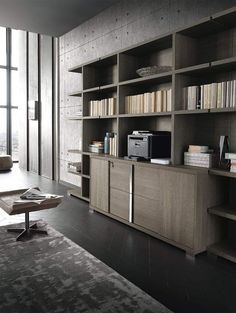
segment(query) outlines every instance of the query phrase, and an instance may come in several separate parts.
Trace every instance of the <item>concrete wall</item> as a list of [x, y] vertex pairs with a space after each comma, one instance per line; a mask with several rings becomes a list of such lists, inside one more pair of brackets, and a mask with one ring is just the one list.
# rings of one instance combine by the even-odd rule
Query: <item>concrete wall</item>
[[[60, 105], [61, 127], [60, 135], [62, 144], [60, 150], [61, 168], [63, 169], [67, 161], [70, 157], [66, 151], [71, 133], [76, 133], [77, 137], [73, 139], [74, 143], [71, 140], [71, 145], [76, 144], [80, 145], [81, 131], [80, 122], [70, 123], [65, 117], [74, 111], [78, 110], [81, 104], [79, 98], [69, 97], [68, 93], [82, 89], [82, 84], [80, 74], [68, 73], [68, 68], [115, 52], [146, 40], [152, 39], [157, 36], [174, 30], [180, 27], [189, 25], [204, 17], [236, 5], [236, 0], [149, 0], [122, 0], [71, 31], [60, 38]], [[70, 180], [63, 171], [61, 180]]]

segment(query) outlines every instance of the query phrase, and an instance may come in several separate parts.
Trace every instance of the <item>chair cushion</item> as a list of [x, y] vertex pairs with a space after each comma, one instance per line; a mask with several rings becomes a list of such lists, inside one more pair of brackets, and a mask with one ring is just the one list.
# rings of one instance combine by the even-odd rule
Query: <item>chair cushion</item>
[[8, 170], [12, 168], [13, 164], [12, 157], [9, 155], [0, 155], [0, 171], [3, 170]]

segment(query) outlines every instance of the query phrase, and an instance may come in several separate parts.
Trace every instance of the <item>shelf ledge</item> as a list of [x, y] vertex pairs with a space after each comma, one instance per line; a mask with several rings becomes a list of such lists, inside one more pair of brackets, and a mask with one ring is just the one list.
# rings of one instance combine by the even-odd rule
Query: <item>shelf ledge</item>
[[225, 204], [226, 205], [221, 205], [209, 208], [208, 209], [208, 213], [215, 215], [232, 220], [236, 221], [236, 209], [233, 209], [233, 206], [232, 206]]
[[211, 253], [224, 258], [235, 263], [236, 263], [236, 244], [235, 242], [227, 241], [222, 241], [217, 243], [216, 243], [208, 247], [207, 250]]

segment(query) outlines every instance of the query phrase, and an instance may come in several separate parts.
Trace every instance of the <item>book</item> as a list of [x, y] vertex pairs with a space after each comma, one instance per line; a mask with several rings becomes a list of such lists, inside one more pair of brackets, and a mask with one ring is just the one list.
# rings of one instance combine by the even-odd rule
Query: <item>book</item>
[[208, 146], [191, 145], [190, 146], [189, 144], [188, 152], [193, 153], [204, 153], [208, 152], [209, 148]]
[[153, 158], [155, 159], [151, 159], [151, 163], [153, 163], [163, 165], [169, 165], [171, 161], [171, 159], [169, 158]]
[[213, 108], [217, 108], [217, 88], [218, 84], [216, 83], [212, 83], [211, 86], [211, 95], [210, 108], [215, 109]]
[[236, 160], [236, 153], [225, 153], [225, 159]]
[[232, 86], [231, 81], [227, 81], [226, 84], [226, 103], [225, 107], [228, 108], [231, 106], [231, 84]]
[[167, 91], [167, 112], [171, 112], [172, 108], [172, 90], [170, 89], [168, 90]]
[[160, 90], [156, 92], [156, 112], [161, 112], [162, 110], [162, 104], [163, 100], [162, 96], [162, 92]]

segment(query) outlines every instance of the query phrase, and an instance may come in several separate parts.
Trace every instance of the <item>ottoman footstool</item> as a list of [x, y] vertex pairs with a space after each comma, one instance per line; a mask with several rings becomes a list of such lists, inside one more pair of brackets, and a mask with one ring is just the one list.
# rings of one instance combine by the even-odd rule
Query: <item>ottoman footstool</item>
[[16, 201], [20, 200], [20, 197], [27, 189], [16, 190], [4, 192], [0, 192], [0, 206], [4, 211], [10, 215], [25, 213], [25, 223], [24, 228], [9, 228], [8, 231], [9, 232], [19, 233], [19, 235], [16, 239], [17, 241], [22, 239], [24, 237], [30, 237], [34, 234], [47, 234], [47, 231], [39, 229], [38, 228], [36, 223], [30, 226], [29, 215], [30, 212], [36, 211], [53, 208], [58, 206], [62, 202], [62, 197], [60, 196], [54, 198], [46, 199], [41, 203], [30, 202], [30, 201], [17, 203]]
[[9, 170], [12, 168], [13, 164], [12, 157], [9, 155], [0, 155], [0, 171], [4, 171]]

